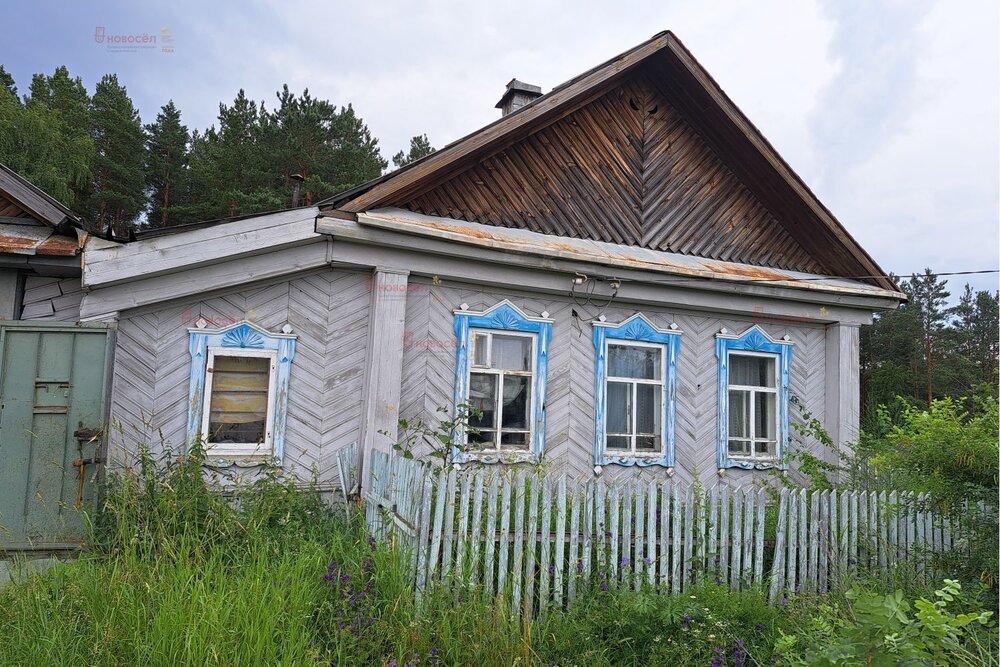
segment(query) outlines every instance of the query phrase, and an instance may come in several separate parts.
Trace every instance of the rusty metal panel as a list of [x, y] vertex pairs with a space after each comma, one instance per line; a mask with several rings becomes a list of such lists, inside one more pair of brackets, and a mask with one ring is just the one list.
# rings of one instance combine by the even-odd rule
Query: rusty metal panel
[[109, 331], [105, 326], [44, 325], [21, 322], [0, 324], [0, 549], [11, 550], [64, 548], [85, 538], [85, 523], [80, 510], [91, 507], [95, 498], [94, 480], [101, 460], [105, 411], [105, 384], [108, 373]]

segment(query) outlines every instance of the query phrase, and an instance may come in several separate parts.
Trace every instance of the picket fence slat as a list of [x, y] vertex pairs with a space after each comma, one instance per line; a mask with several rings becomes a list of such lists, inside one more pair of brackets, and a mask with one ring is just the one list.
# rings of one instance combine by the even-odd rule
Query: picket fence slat
[[743, 516], [743, 495], [741, 491], [734, 491], [732, 499], [732, 553], [731, 562], [730, 585], [731, 590], [736, 591], [740, 590], [742, 568]]
[[541, 488], [541, 482], [537, 476], [531, 476], [528, 524], [526, 528], [527, 538], [527, 552], [524, 566], [525, 592], [525, 608], [529, 617], [531, 616], [532, 602], [534, 595], [536, 546], [538, 541], [535, 537], [541, 532], [538, 520]]
[[551, 541], [549, 537], [551, 529], [551, 485], [548, 479], [542, 481], [542, 500], [541, 509], [542, 513], [540, 531], [541, 541], [539, 567], [540, 576], [539, 593], [540, 607], [543, 612], [549, 601], [549, 573]]
[[779, 503], [777, 515], [774, 555], [771, 580], [768, 597], [769, 603], [774, 604], [782, 590], [786, 587], [786, 581], [790, 582], [790, 579], [786, 580], [785, 571], [785, 554], [786, 525], [788, 521], [788, 489], [781, 489], [779, 493]]
[[484, 528], [485, 552], [485, 571], [483, 583], [486, 591], [490, 594], [494, 592], [494, 557], [496, 550], [496, 537], [498, 503], [500, 490], [499, 488], [500, 480], [498, 475], [492, 475], [490, 481], [486, 504], [486, 512], [487, 516]]
[[513, 481], [511, 477], [506, 475], [501, 478], [501, 499], [500, 522], [498, 534], [498, 545], [499, 553], [497, 573], [497, 594], [507, 595], [506, 582], [506, 577], [508, 569], [509, 533], [511, 510], [511, 497]]
[[681, 516], [680, 493], [679, 485], [673, 484], [671, 490], [672, 506], [671, 513], [673, 518], [672, 529], [671, 562], [671, 591], [676, 594], [681, 591], [681, 559], [680, 555], [681, 543]]
[[681, 565], [681, 587], [683, 591], [688, 590], [691, 573], [691, 567], [693, 555], [694, 539], [694, 512], [693, 501], [694, 495], [693, 490], [690, 486], [687, 490], [684, 501], [683, 554], [683, 562]]
[[526, 502], [526, 482], [523, 471], [518, 473], [515, 491], [514, 534], [512, 590], [511, 598], [512, 611], [516, 611], [521, 603], [521, 593], [524, 550], [525, 526], [524, 527]]

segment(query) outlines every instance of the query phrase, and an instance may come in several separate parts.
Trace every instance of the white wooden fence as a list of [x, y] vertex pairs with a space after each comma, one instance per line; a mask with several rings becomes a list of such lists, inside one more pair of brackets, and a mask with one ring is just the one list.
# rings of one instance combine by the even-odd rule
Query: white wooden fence
[[653, 586], [678, 594], [703, 581], [714, 581], [735, 591], [756, 585], [768, 590], [771, 601], [799, 591], [821, 593], [833, 591], [858, 572], [879, 573], [906, 562], [918, 573], [929, 577], [933, 553], [952, 549], [959, 527], [932, 511], [924, 499], [894, 494], [761, 488], [704, 490], [672, 481], [572, 482], [565, 477], [553, 479], [532, 471], [432, 471], [428, 466], [399, 456], [375, 452], [371, 463], [369, 491], [365, 499], [367, 527], [376, 538], [396, 540], [409, 548], [411, 573], [418, 594], [435, 580], [478, 585], [491, 594], [500, 594], [526, 613], [571, 603], [585, 587]]

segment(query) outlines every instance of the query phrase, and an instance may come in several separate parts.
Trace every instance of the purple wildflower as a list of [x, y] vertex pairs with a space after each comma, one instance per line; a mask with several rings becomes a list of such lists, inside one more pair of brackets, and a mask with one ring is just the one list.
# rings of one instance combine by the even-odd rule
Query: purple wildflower
[[764, 626], [760, 623], [758, 623], [754, 625], [754, 630], [758, 632], [758, 633], [762, 633], [764, 629]]
[[599, 587], [601, 591], [608, 591], [608, 583], [606, 582], [602, 582]]
[[686, 630], [689, 629], [690, 624], [692, 621], [692, 616], [685, 614], [681, 620], [682, 628]]
[[629, 565], [630, 564], [630, 560], [628, 556], [622, 556], [620, 561], [620, 565], [621, 567], [625, 567]]
[[554, 574], [556, 572], [556, 568], [555, 565], [549, 565], [548, 567], [548, 571], [550, 574]]
[[398, 664], [395, 658], [391, 658], [388, 664], [388, 667], [398, 667]]
[[643, 559], [643, 563], [648, 566], [649, 565], [652, 563], [652, 559], [648, 557], [646, 557]]
[[787, 597], [783, 597], [780, 604], [783, 606], [785, 606], [789, 604], [789, 600]]
[[582, 561], [581, 561], [577, 563], [576, 568], [578, 571], [582, 572], [584, 568], [584, 565]]
[[350, 576], [346, 573], [344, 573], [340, 575], [340, 583], [346, 585], [350, 580]]
[[746, 662], [747, 655], [748, 655], [743, 641], [738, 639], [734, 644], [733, 656], [735, 667], [744, 667]]
[[432, 658], [436, 658], [440, 655], [440, 651], [441, 650], [436, 647], [432, 647], [431, 652], [430, 650], [430, 655]]
[[714, 647], [713, 650], [713, 657], [711, 661], [711, 667], [722, 667], [725, 663], [725, 658], [724, 651], [718, 647]]

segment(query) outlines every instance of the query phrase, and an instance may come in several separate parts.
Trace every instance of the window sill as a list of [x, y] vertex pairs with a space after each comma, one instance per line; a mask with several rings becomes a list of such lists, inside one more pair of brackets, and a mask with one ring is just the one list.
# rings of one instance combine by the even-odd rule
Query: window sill
[[280, 467], [278, 460], [272, 455], [264, 455], [256, 454], [252, 455], [224, 454], [213, 454], [207, 451], [203, 465], [204, 467], [213, 468], [233, 468]]
[[735, 468], [747, 470], [759, 470], [776, 469], [782, 467], [779, 461], [775, 460], [735, 460], [730, 458], [725, 468]]
[[526, 463], [537, 464], [539, 460], [535, 453], [528, 451], [484, 452], [471, 451], [473, 452], [461, 452], [456, 454], [453, 458], [454, 462], [461, 464], [469, 463], [492, 464], [513, 464]]
[[634, 466], [643, 467], [660, 466], [666, 468], [672, 468], [665, 455], [661, 453], [651, 454], [627, 454], [617, 455], [606, 452], [602, 459], [595, 464], [600, 466], [613, 465], [617, 465], [629, 467]]

